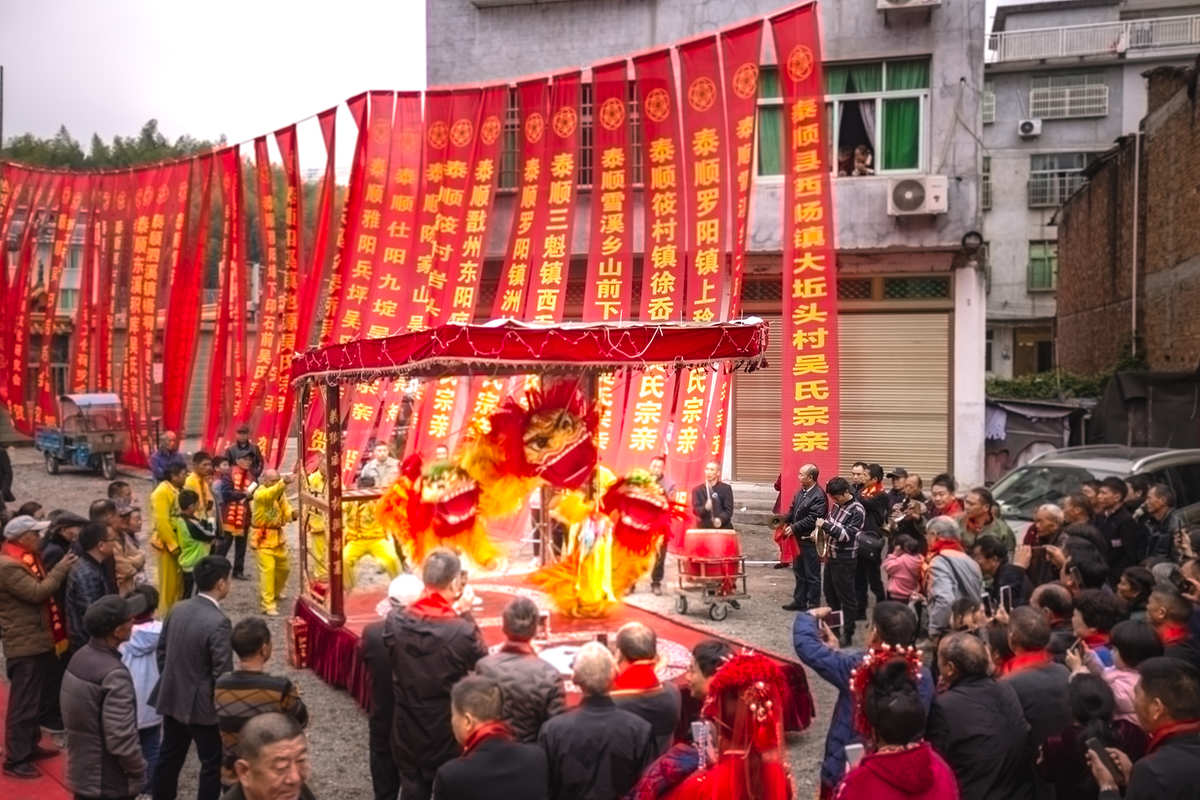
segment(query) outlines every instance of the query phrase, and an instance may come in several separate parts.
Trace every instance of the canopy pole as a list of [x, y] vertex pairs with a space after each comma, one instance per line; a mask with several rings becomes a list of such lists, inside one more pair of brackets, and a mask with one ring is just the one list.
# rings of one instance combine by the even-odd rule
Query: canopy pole
[[342, 438], [340, 404], [340, 383], [334, 382], [326, 385], [325, 392], [326, 417], [325, 424], [327, 474], [326, 479], [328, 508], [328, 537], [330, 614], [335, 625], [344, 624], [344, 593], [342, 569], [343, 530], [342, 507]]

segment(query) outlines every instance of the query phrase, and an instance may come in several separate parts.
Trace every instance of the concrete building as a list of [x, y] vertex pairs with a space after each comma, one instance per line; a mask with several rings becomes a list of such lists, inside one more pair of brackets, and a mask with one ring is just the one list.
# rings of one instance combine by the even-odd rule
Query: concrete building
[[1161, 65], [1187, 65], [1200, 51], [1200, 3], [1171, 0], [1022, 0], [998, 5], [988, 45], [983, 101], [983, 234], [988, 243], [987, 372], [1001, 379], [1044, 371], [1062, 364], [1062, 330], [1056, 354], [1056, 296], [1064, 285], [1058, 274], [1058, 208], [1085, 180], [1085, 169], [1120, 136], [1134, 133], [1147, 108], [1146, 72]]
[[[1200, 182], [1200, 168], [1194, 155], [1200, 151], [1200, 99], [1196, 95], [1196, 69], [1160, 67], [1149, 73], [1149, 109], [1140, 126], [1141, 136], [1124, 136], [1117, 146], [1099, 157], [1089, 170], [1088, 183], [1063, 206], [1060, 223], [1062, 287], [1057, 310], [1060, 358], [1064, 368], [1081, 372], [1107, 371], [1130, 352], [1130, 344], [1153, 371], [1194, 373], [1200, 365], [1200, 315], [1196, 310], [1196, 298], [1200, 296], [1200, 206], [1195, 199], [1195, 188]], [[1185, 391], [1185, 398], [1191, 398], [1195, 383]]]
[[[865, 144], [875, 153], [876, 175], [834, 180], [839, 269], [842, 462], [863, 459], [932, 474], [950, 469], [967, 483], [983, 478], [984, 278], [977, 259], [963, 250], [964, 235], [980, 230], [979, 192], [984, 3], [924, 1], [919, 9], [898, 10], [887, 0], [822, 3], [821, 26], [834, 142], [838, 149]], [[499, 0], [427, 0], [427, 75], [430, 86], [483, 82], [578, 66], [686, 39], [781, 7], [783, 0], [574, 0], [566, 3]], [[769, 369], [736, 378], [727, 473], [741, 480], [774, 480], [779, 468], [782, 165], [778, 153], [781, 112], [769, 32], [764, 38], [755, 185], [751, 205], [751, 236], [744, 310], [770, 320], [773, 333]], [[946, 177], [945, 211], [890, 216], [888, 197], [898, 179], [926, 180], [937, 175]], [[586, 252], [590, 174], [582, 176], [566, 318], [579, 313]], [[498, 201], [479, 306], [489, 309], [511, 217], [511, 195]], [[589, 140], [590, 96], [586, 84], [582, 111], [585, 143]]]

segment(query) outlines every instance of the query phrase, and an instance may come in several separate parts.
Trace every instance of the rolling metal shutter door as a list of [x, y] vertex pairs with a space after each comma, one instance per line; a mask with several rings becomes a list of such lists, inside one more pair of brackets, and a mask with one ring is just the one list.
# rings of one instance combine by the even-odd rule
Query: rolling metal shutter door
[[[897, 465], [923, 475], [926, 480], [949, 467], [949, 394], [950, 315], [945, 313], [886, 314], [841, 314], [839, 318], [841, 445], [843, 475], [854, 460], [874, 461], [889, 469]], [[734, 378], [734, 479], [771, 483], [779, 473], [781, 403], [780, 371], [782, 331], [780, 317], [769, 317], [768, 368]]]

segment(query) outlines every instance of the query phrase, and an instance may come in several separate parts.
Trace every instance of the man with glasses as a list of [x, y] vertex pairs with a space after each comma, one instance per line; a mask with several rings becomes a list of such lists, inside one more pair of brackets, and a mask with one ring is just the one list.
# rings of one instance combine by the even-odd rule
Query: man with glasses
[[70, 653], [74, 652], [87, 644], [89, 637], [84, 622], [84, 616], [89, 606], [107, 594], [115, 594], [117, 590], [112, 570], [106, 567], [105, 562], [111, 560], [117, 544], [119, 534], [102, 522], [92, 522], [81, 529], [77, 543], [81, 556], [77, 565], [67, 578], [64, 600]]

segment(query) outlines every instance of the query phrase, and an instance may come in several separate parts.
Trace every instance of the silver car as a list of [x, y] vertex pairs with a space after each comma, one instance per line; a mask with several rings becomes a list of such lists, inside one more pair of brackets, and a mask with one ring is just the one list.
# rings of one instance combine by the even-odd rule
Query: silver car
[[1145, 474], [1152, 483], [1167, 484], [1175, 493], [1186, 524], [1200, 524], [1200, 449], [1139, 448], [1116, 445], [1093, 445], [1060, 449], [1040, 456], [1006, 474], [993, 485], [991, 490], [1006, 520], [1019, 537], [1024, 531], [1039, 506], [1048, 503], [1058, 504], [1065, 495], [1078, 491], [1085, 481], [1115, 476], [1124, 479], [1136, 474]]

